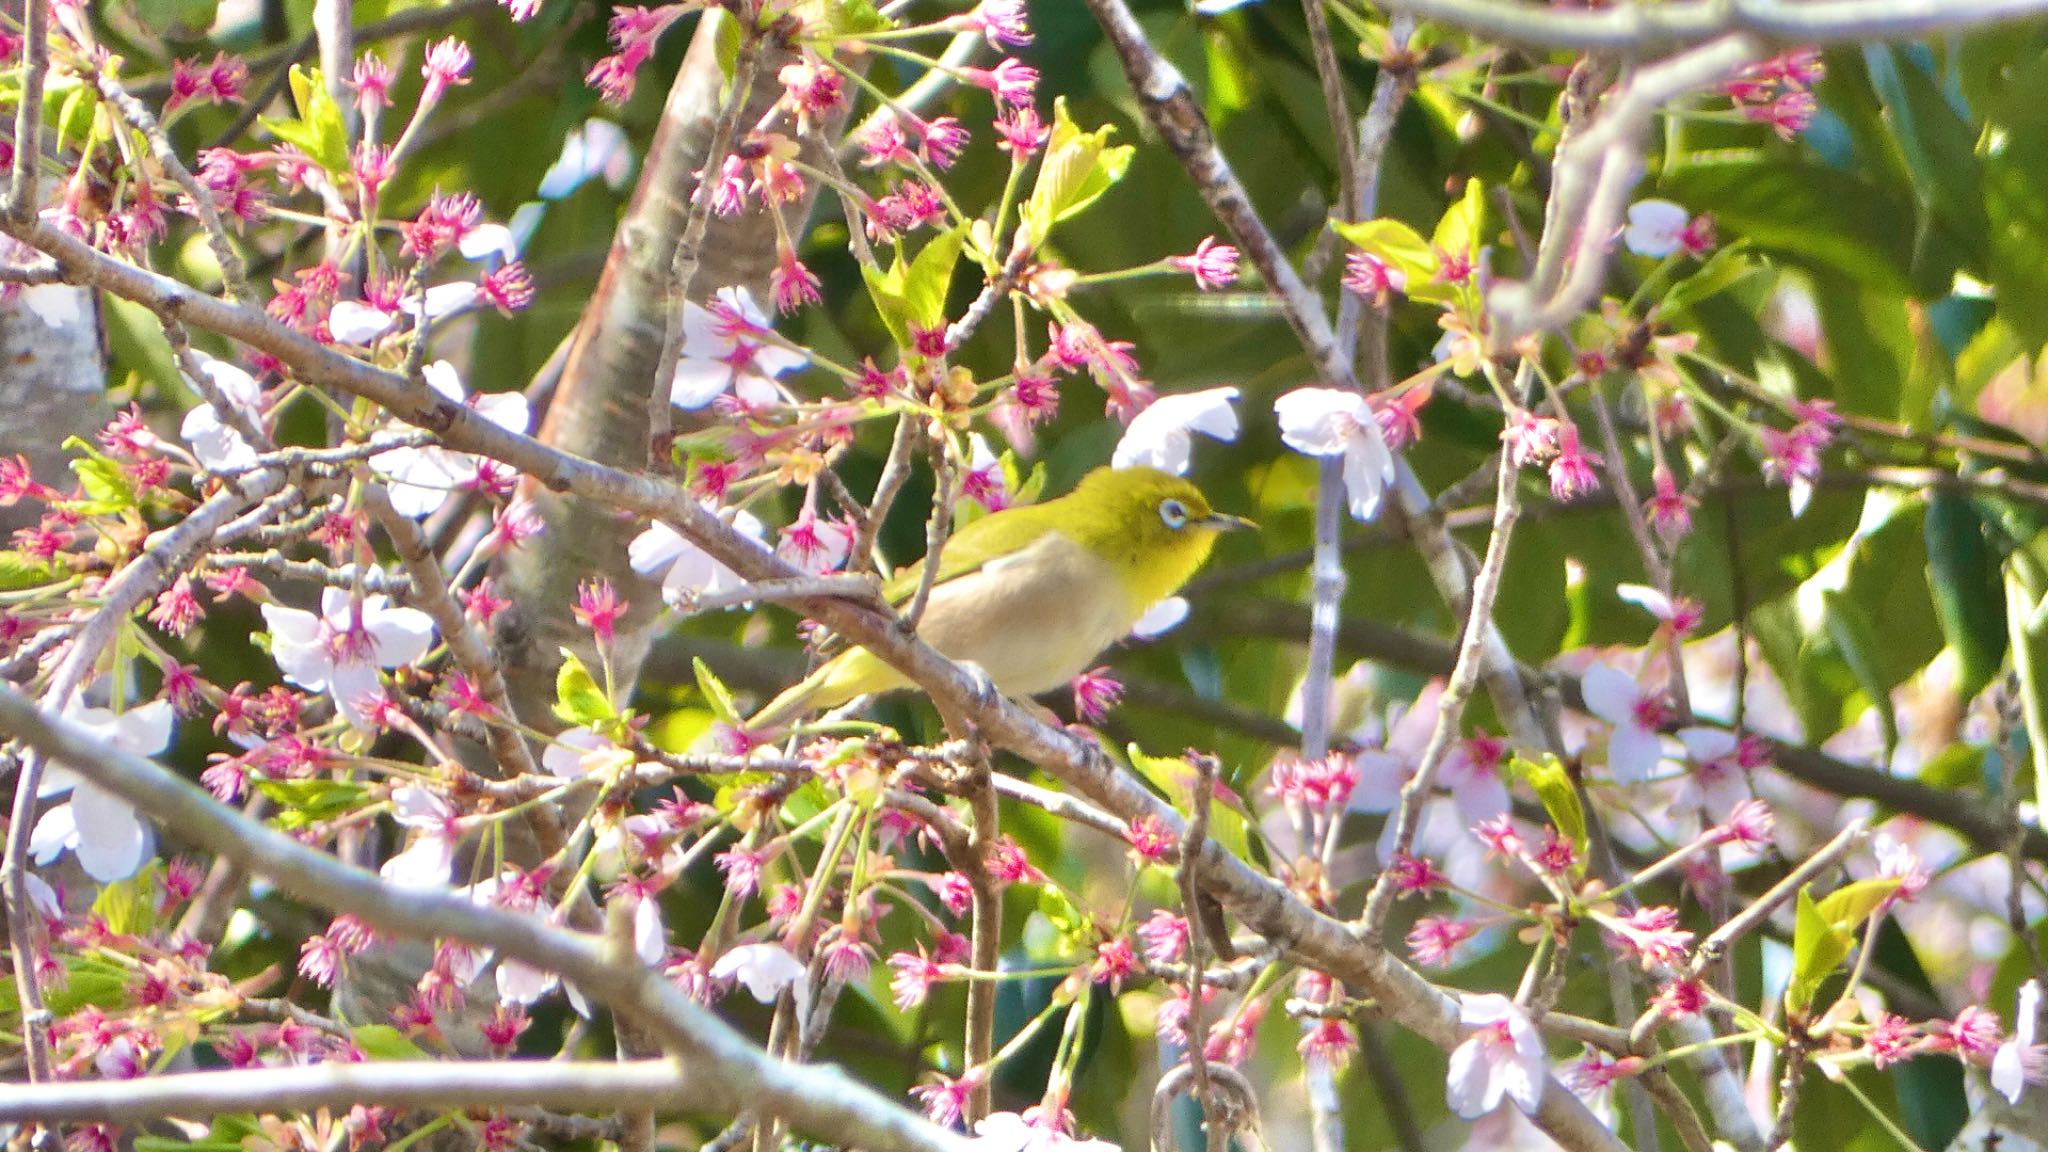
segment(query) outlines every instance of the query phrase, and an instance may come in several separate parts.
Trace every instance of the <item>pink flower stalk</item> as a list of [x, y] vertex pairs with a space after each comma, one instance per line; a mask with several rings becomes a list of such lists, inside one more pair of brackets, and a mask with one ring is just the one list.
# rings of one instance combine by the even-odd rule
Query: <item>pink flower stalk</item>
[[1238, 273], [1239, 250], [1227, 244], [1219, 244], [1212, 235], [1204, 238], [1190, 254], [1167, 257], [1165, 265], [1192, 275], [1198, 290], [1205, 291], [1226, 287], [1236, 280]]

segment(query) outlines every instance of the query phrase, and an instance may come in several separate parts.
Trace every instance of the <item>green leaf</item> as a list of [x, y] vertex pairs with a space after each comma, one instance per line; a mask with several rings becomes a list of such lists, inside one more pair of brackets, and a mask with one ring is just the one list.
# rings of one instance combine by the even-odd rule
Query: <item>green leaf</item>
[[357, 1047], [372, 1061], [394, 1061], [426, 1059], [426, 1053], [396, 1028], [389, 1024], [356, 1025], [352, 1030], [352, 1037]]
[[1853, 946], [1853, 936], [1835, 927], [1819, 909], [1808, 886], [1798, 892], [1793, 945], [1793, 966], [1785, 997], [1788, 1009], [1796, 1014], [1804, 1014], [1820, 985], [1848, 956]]
[[1845, 884], [1816, 903], [1819, 914], [1838, 930], [1853, 934], [1861, 931], [1865, 923], [1898, 889], [1901, 882], [1896, 878], [1873, 878]]
[[45, 584], [57, 578], [57, 571], [49, 565], [27, 554], [13, 550], [0, 550], [0, 591], [14, 591]]
[[1428, 241], [1406, 224], [1389, 217], [1359, 222], [1332, 221], [1332, 228], [1347, 241], [1359, 249], [1377, 257], [1403, 273], [1411, 289], [1419, 289], [1436, 275], [1436, 257]]
[[295, 146], [332, 177], [339, 179], [351, 171], [345, 124], [341, 111], [328, 92], [320, 69], [293, 65], [289, 75], [290, 85], [299, 114], [295, 120], [259, 116], [259, 122], [280, 139]]
[[1670, 318], [1686, 311], [1701, 302], [1733, 288], [1750, 277], [1764, 271], [1739, 242], [1719, 249], [1698, 268], [1675, 284], [1663, 297], [1659, 309], [1660, 315]]
[[328, 779], [309, 778], [276, 780], [259, 779], [254, 782], [258, 792], [279, 806], [280, 812], [275, 818], [285, 829], [296, 829], [334, 818], [361, 807], [367, 802], [369, 794], [366, 786], [353, 782]]
[[1555, 827], [1574, 844], [1581, 859], [1586, 858], [1588, 846], [1587, 824], [1577, 791], [1562, 763], [1554, 755], [1546, 754], [1539, 763], [1517, 755], [1510, 760], [1509, 771], [1514, 778], [1528, 784], [1535, 793]]
[[1899, 742], [1898, 718], [1890, 690], [1893, 685], [1884, 674], [1879, 655], [1885, 643], [1874, 621], [1855, 600], [1840, 592], [1829, 590], [1822, 592], [1825, 625], [1829, 637], [1872, 706], [1879, 712], [1887, 758]]
[[1054, 225], [1084, 210], [1124, 176], [1136, 150], [1130, 145], [1111, 146], [1107, 143], [1115, 128], [1108, 124], [1087, 133], [1080, 130], [1069, 116], [1063, 96], [1054, 101], [1054, 121], [1034, 189], [1021, 210], [1020, 221], [1033, 248], [1043, 243]]
[[738, 711], [733, 695], [701, 657], [694, 657], [693, 669], [698, 687], [714, 713], [722, 722], [739, 727], [743, 722], [743, 718]]
[[832, 0], [827, 9], [825, 22], [834, 36], [857, 36], [892, 30], [897, 25], [879, 12], [872, 0]]
[[1448, 254], [1464, 256], [1476, 265], [1479, 252], [1485, 245], [1483, 232], [1486, 210], [1482, 182], [1475, 177], [1467, 179], [1462, 196], [1447, 208], [1433, 232], [1432, 241], [1434, 248]]
[[70, 468], [78, 477], [84, 494], [83, 498], [65, 503], [68, 509], [83, 515], [106, 515], [133, 509], [138, 505], [134, 488], [118, 462], [78, 437], [65, 440], [64, 447], [84, 454], [84, 458], [71, 460]]
[[956, 229], [936, 236], [911, 260], [906, 262], [900, 253], [886, 274], [864, 265], [861, 269], [881, 319], [900, 348], [913, 347], [917, 330], [931, 330], [946, 321], [945, 307], [952, 275], [965, 241], [965, 231]]
[[[2008, 634], [2030, 742], [2038, 741], [2042, 733], [2048, 732], [2048, 629], [2039, 618], [2042, 601], [2037, 590], [2029, 586], [2018, 561], [2005, 565], [2005, 587]], [[2031, 751], [2036, 771], [2035, 787], [2037, 802], [2048, 798], [2048, 774], [2037, 770], [2044, 760], [2043, 749], [2035, 746]]]
[[1945, 489], [1929, 491], [1924, 528], [1928, 561], [1927, 578], [1943, 637], [1958, 659], [1957, 698], [1970, 701], [1997, 675], [2003, 664], [2008, 645], [2003, 595], [1994, 559], [1976, 506], [1963, 494]]
[[1064, 952], [1071, 954], [1087, 950], [1091, 942], [1092, 928], [1089, 917], [1056, 885], [1048, 883], [1039, 887], [1036, 907], [1057, 932]]
[[204, 36], [217, 20], [218, 0], [132, 0], [133, 11], [139, 22], [154, 35], [173, 40], [189, 40]]
[[153, 859], [144, 869], [129, 878], [105, 885], [95, 898], [91, 908], [92, 913], [104, 920], [108, 929], [115, 934], [130, 935], [146, 933], [155, 926], [158, 887], [156, 878], [160, 863]]
[[553, 709], [556, 716], [570, 726], [595, 727], [616, 717], [616, 711], [612, 702], [577, 655], [565, 647], [562, 651], [563, 660], [556, 677], [557, 700]]
[[1863, 51], [1871, 84], [1882, 105], [1885, 119], [1913, 176], [1913, 185], [1927, 199], [1929, 208], [1964, 245], [1966, 259], [1981, 267], [1988, 249], [1988, 228], [1981, 186], [1981, 171], [1974, 147], [1978, 133], [1947, 101], [1933, 77], [1913, 57], [1925, 51], [1915, 47], [1870, 45]]

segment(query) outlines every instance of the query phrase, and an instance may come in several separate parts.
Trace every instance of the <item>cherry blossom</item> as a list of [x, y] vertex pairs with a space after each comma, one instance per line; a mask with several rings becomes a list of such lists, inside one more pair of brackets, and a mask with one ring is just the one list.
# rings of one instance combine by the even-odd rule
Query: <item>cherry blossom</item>
[[380, 875], [392, 884], [408, 888], [446, 887], [450, 878], [459, 832], [456, 813], [438, 793], [417, 785], [404, 785], [392, 791], [393, 819], [401, 826], [417, 830], [419, 834], [408, 847], [388, 860], [380, 870]]
[[671, 399], [677, 406], [691, 410], [702, 408], [730, 391], [743, 403], [755, 407], [780, 403], [784, 397], [775, 379], [810, 363], [807, 356], [772, 341], [770, 320], [745, 287], [721, 288], [708, 308], [690, 301], [684, 304], [683, 345], [672, 382]]
[[[629, 562], [634, 571], [644, 576], [661, 578], [663, 586], [663, 599], [672, 606], [680, 606], [696, 596], [720, 593], [741, 587], [745, 583], [736, 573], [664, 523], [657, 521], [629, 544]], [[765, 537], [765, 528], [759, 520], [742, 509], [732, 514], [732, 527], [757, 542]]]
[[542, 177], [535, 194], [545, 200], [563, 200], [590, 179], [600, 178], [614, 192], [624, 188], [635, 167], [635, 159], [623, 129], [613, 121], [592, 117], [565, 137], [558, 157]]
[[1369, 402], [1360, 394], [1341, 389], [1303, 388], [1282, 395], [1274, 403], [1283, 441], [1297, 452], [1320, 458], [1341, 457], [1350, 512], [1357, 520], [1370, 521], [1376, 514], [1385, 488], [1395, 480], [1395, 463]]
[[[37, 791], [40, 798], [71, 792], [71, 799], [46, 811], [30, 831], [29, 851], [38, 866], [48, 866], [65, 849], [73, 851], [87, 874], [106, 884], [132, 876], [148, 857], [149, 833], [133, 807], [120, 798], [54, 762], [47, 766]], [[169, 743], [175, 715], [170, 701], [157, 700], [120, 713], [93, 707], [69, 707], [63, 717], [94, 739], [115, 750], [138, 756], [157, 756]]]
[[[211, 404], [202, 403], [186, 412], [180, 432], [202, 465], [215, 470], [247, 466], [255, 461], [257, 452]], [[193, 354], [201, 371], [232, 407], [253, 421], [261, 418], [262, 389], [255, 378], [237, 366], [194, 350]]]
[[[482, 458], [433, 445], [422, 447], [399, 447], [371, 457], [370, 469], [388, 480], [388, 492], [393, 508], [406, 517], [418, 519], [439, 510], [454, 491], [489, 483], [496, 467]], [[468, 395], [454, 367], [446, 361], [435, 361], [423, 367], [422, 375], [433, 391], [455, 403], [466, 405], [491, 423], [516, 434], [525, 434], [532, 419], [528, 403], [522, 392]], [[412, 426], [399, 422], [399, 427], [414, 430]]]
[[1634, 203], [1627, 209], [1627, 223], [1622, 236], [1624, 245], [1632, 252], [1644, 256], [1661, 259], [1680, 248], [1692, 216], [1681, 206], [1668, 200], [1646, 199]]
[[724, 953], [711, 967], [710, 975], [713, 980], [724, 982], [736, 981], [746, 987], [755, 1000], [766, 1005], [773, 1005], [784, 990], [792, 990], [797, 1002], [798, 1018], [807, 1017], [808, 985], [805, 966], [784, 947], [774, 944], [757, 943], [737, 946]]
[[1039, 1115], [1023, 1115], [1013, 1112], [995, 1112], [980, 1120], [975, 1127], [975, 1134], [966, 1144], [977, 1152], [1121, 1152], [1117, 1145], [1098, 1139], [1082, 1139], [1071, 1135], [1055, 1122]]
[[2048, 1077], [2048, 1048], [2034, 1043], [2043, 990], [2037, 980], [2029, 980], [2019, 988], [2013, 1032], [1998, 1048], [1992, 1059], [1990, 1070], [1990, 1084], [2016, 1106], [2028, 1083], [2037, 1083]]
[[1549, 1074], [1543, 1043], [1524, 1009], [1500, 994], [1461, 995], [1459, 1022], [1476, 1030], [1451, 1053], [1446, 1084], [1447, 1103], [1457, 1115], [1472, 1120], [1493, 1112], [1505, 1100], [1512, 1100], [1525, 1114], [1536, 1111]]
[[1235, 441], [1239, 431], [1239, 418], [1233, 406], [1240, 394], [1238, 388], [1225, 386], [1193, 392], [1160, 396], [1133, 418], [1112, 455], [1113, 468], [1148, 467], [1183, 476], [1191, 463], [1192, 435], [1197, 432], [1222, 442]]
[[1172, 596], [1161, 600], [1146, 610], [1132, 626], [1129, 635], [1135, 639], [1149, 639], [1163, 634], [1179, 626], [1189, 616], [1190, 604], [1184, 597]]
[[1667, 713], [1660, 697], [1642, 691], [1633, 678], [1607, 664], [1596, 662], [1587, 669], [1581, 682], [1587, 710], [1613, 727], [1608, 746], [1608, 770], [1615, 782], [1630, 786], [1648, 778], [1663, 758], [1663, 742], [1659, 731]]
[[324, 589], [319, 614], [268, 603], [260, 608], [272, 634], [272, 654], [287, 681], [308, 690], [328, 692], [342, 716], [358, 728], [370, 726], [364, 706], [382, 697], [377, 668], [395, 669], [418, 660], [432, 646], [435, 630], [431, 618], [417, 609], [390, 606], [387, 597], [376, 593], [357, 600], [341, 588]]

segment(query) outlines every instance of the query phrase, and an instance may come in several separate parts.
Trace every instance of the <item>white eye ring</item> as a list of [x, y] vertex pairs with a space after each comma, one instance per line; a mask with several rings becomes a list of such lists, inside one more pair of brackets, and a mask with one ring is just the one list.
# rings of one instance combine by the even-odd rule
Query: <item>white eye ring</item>
[[1188, 514], [1186, 508], [1179, 500], [1169, 498], [1160, 504], [1159, 513], [1162, 520], [1170, 529], [1179, 530], [1188, 523]]

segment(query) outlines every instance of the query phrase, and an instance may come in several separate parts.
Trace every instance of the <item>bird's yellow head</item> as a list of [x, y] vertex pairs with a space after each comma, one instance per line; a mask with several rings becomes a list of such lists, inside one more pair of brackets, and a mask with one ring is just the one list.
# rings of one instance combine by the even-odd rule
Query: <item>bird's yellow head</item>
[[1050, 504], [1058, 504], [1061, 517], [1058, 528], [1117, 569], [1138, 612], [1177, 592], [1206, 560], [1220, 531], [1253, 527], [1251, 521], [1215, 512], [1203, 494], [1189, 481], [1162, 471], [1140, 467], [1116, 469], [1104, 467], [1089, 473], [1071, 493]]

